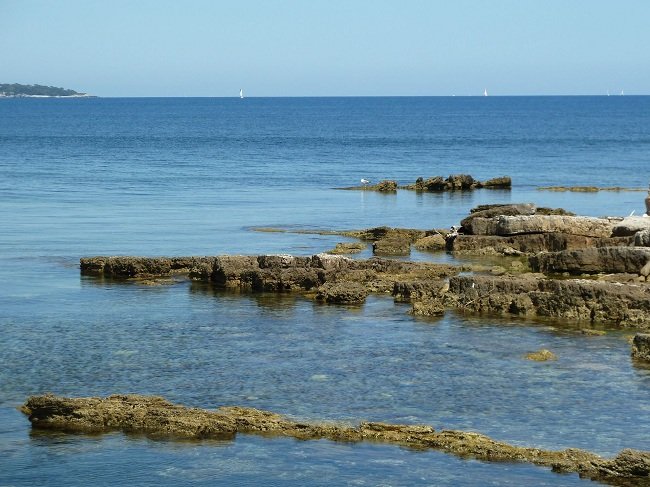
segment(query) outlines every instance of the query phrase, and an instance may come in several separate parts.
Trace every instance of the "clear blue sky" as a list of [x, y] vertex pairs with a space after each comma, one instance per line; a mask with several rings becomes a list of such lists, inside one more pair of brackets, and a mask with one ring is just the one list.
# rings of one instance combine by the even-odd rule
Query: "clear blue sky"
[[235, 96], [242, 87], [248, 96], [479, 95], [486, 87], [491, 95], [619, 93], [623, 88], [626, 94], [650, 94], [650, 0], [315, 0], [189, 0], [185, 1], [151, 0], [0, 0], [0, 82], [34, 83], [61, 86], [102, 96]]

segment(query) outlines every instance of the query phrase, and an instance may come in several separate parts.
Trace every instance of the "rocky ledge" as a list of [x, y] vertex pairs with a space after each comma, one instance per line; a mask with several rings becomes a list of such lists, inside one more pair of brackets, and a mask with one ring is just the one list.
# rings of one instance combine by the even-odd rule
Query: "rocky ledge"
[[369, 293], [393, 293], [396, 282], [415, 283], [426, 282], [429, 287], [441, 288], [443, 279], [469, 269], [458, 266], [420, 262], [408, 262], [377, 258], [354, 260], [340, 255], [318, 254], [310, 257], [301, 257], [285, 255], [237, 256], [158, 258], [134, 257], [99, 257], [81, 258], [80, 265], [82, 274], [116, 278], [147, 279], [170, 276], [182, 272], [186, 272], [190, 279], [209, 282], [220, 288], [248, 291], [285, 292], [305, 292], [323, 301], [335, 303], [358, 303], [364, 301]]
[[353, 426], [295, 421], [275, 413], [245, 407], [222, 407], [214, 411], [185, 407], [173, 404], [160, 397], [132, 395], [114, 395], [104, 398], [67, 398], [50, 395], [31, 396], [20, 409], [28, 416], [33, 428], [76, 433], [100, 433], [119, 431], [129, 434], [143, 434], [158, 438], [183, 439], [233, 438], [239, 433], [289, 437], [305, 440], [327, 439], [332, 441], [355, 442], [370, 441], [422, 449], [435, 449], [462, 457], [490, 461], [524, 462], [551, 468], [558, 473], [577, 472], [580, 476], [623, 485], [646, 480], [650, 477], [650, 453], [628, 449], [621, 451], [614, 459], [607, 459], [586, 451], [575, 449], [556, 451], [510, 445], [477, 433], [448, 430], [437, 431], [426, 425], [407, 425], [366, 422]]
[[483, 188], [488, 189], [511, 189], [512, 182], [510, 177], [506, 176], [494, 178], [481, 182], [470, 175], [462, 174], [458, 174], [447, 177], [439, 176], [426, 178], [420, 177], [416, 179], [415, 183], [406, 185], [400, 185], [396, 180], [383, 180], [376, 184], [369, 184], [369, 182], [360, 186], [346, 187], [337, 189], [388, 192], [394, 192], [399, 189], [434, 192], [475, 190]]

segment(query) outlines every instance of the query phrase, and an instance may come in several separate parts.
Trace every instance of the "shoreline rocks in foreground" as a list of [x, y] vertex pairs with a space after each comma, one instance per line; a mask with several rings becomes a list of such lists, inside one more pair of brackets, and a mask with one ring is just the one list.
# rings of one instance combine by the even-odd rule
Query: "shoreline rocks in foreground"
[[73, 433], [102, 433], [118, 431], [128, 434], [144, 434], [152, 437], [172, 439], [234, 439], [238, 433], [288, 437], [304, 440], [323, 439], [353, 443], [368, 441], [391, 444], [417, 449], [434, 449], [462, 457], [494, 462], [524, 462], [550, 468], [559, 473], [576, 472], [582, 477], [611, 482], [619, 485], [650, 478], [650, 453], [629, 449], [622, 450], [614, 459], [607, 459], [586, 451], [575, 449], [556, 451], [510, 445], [473, 432], [447, 430], [437, 431], [432, 426], [363, 422], [356, 426], [348, 426], [331, 423], [312, 423], [292, 420], [276, 413], [243, 407], [222, 407], [214, 411], [185, 407], [173, 404], [160, 397], [133, 395], [114, 395], [104, 398], [67, 398], [50, 395], [29, 397], [20, 410], [27, 415], [34, 429], [51, 430]]

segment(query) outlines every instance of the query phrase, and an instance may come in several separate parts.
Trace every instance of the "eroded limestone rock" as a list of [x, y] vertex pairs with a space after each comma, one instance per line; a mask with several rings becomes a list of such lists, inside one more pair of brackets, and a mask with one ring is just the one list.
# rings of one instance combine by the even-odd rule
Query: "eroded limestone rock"
[[541, 253], [529, 259], [531, 267], [534, 271], [548, 273], [592, 274], [601, 273], [611, 274], [616, 273], [631, 273], [638, 274], [650, 259], [650, 248], [640, 247], [620, 246], [616, 247], [602, 247], [567, 250], [556, 252]]

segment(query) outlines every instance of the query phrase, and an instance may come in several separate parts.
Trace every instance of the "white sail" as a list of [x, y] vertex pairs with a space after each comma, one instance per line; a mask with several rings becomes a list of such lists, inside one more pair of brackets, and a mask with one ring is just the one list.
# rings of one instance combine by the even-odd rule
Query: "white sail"
[[239, 95], [242, 100], [244, 97], [243, 93], [243, 89], [240, 89]]
[[484, 96], [488, 96], [488, 94], [487, 89], [484, 89]]

